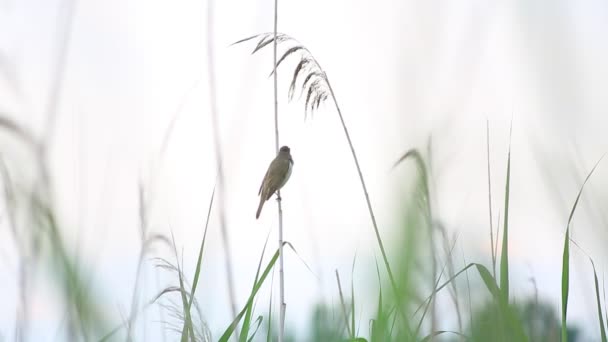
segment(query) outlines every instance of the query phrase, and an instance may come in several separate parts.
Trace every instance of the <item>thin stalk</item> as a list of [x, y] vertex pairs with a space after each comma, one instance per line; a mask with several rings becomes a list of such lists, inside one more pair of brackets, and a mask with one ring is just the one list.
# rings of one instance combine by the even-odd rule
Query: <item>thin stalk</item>
[[217, 168], [217, 177], [219, 212], [220, 225], [224, 252], [225, 256], [225, 263], [227, 276], [227, 280], [232, 316], [236, 318], [237, 312], [235, 298], [235, 294], [232, 267], [230, 243], [226, 223], [224, 203], [224, 181], [223, 162], [221, 152], [221, 147], [216, 98], [216, 89], [214, 59], [213, 51], [214, 47], [213, 40], [214, 36], [213, 32], [214, 22], [213, 8], [214, 2], [209, 0], [207, 11], [207, 60], [209, 87], [209, 99], [214, 136], [214, 140]]
[[343, 293], [340, 280], [339, 274], [337, 270], [337, 268], [335, 271], [340, 300], [346, 328], [349, 336], [351, 340], [354, 340], [354, 331], [352, 331], [350, 326], [349, 325], [349, 321], [348, 317], [349, 315], [347, 311]]
[[[189, 317], [191, 314], [191, 308], [195, 298], [195, 294], [199, 280], [202, 265], [204, 248], [208, 229], [209, 222], [214, 202], [215, 194], [216, 187], [214, 186], [211, 196], [208, 208], [207, 216], [205, 224], [204, 231], [200, 246], [199, 251], [197, 262], [194, 275], [194, 279], [191, 288], [189, 300], [187, 304], [186, 313]], [[182, 328], [182, 339], [187, 336], [189, 326], [193, 326], [191, 321], [184, 320], [184, 324]]]
[[[286, 305], [284, 295], [284, 270], [283, 247], [283, 217], [280, 190], [277, 193], [278, 217], [279, 222], [278, 225], [279, 261], [279, 282], [280, 308], [279, 327], [278, 342], [283, 342], [284, 338], [284, 328]], [[278, 0], [274, 0], [274, 28], [273, 51], [273, 70], [274, 112], [275, 134], [275, 154], [278, 154], [279, 148], [279, 137], [278, 114], [278, 87], [277, 64], [277, 44], [278, 16]]]
[[138, 302], [139, 294], [138, 292], [141, 274], [145, 254], [144, 245], [144, 241], [142, 241], [142, 246], [140, 251], [137, 265], [135, 282], [134, 282], [132, 295], [131, 302], [131, 310], [128, 321], [127, 326], [127, 341], [133, 341], [133, 327], [135, 323], [137, 315], [136, 314], [138, 310]]
[[[350, 149], [353, 157], [360, 181], [374, 230], [384, 263], [388, 273], [391, 284], [396, 295], [398, 295], [398, 289], [392, 272], [389, 264], [387, 255], [380, 234], [367, 189], [365, 182], [355, 150], [342, 114], [332, 87], [327, 76], [325, 79], [338, 114]], [[404, 320], [406, 319], [405, 314], [398, 304], [398, 311]]]
[[496, 256], [494, 248], [493, 224], [492, 213], [492, 206], [491, 183], [490, 155], [490, 150], [489, 123], [486, 119], [486, 134], [487, 156], [487, 164], [488, 186], [488, 192], [489, 214], [490, 229], [491, 245], [492, 269], [493, 273], [493, 276], [496, 280]]
[[[312, 55], [308, 49], [303, 46], [294, 47], [288, 50], [278, 62], [277, 57], [277, 40], [278, 36], [277, 31], [278, 14], [277, 10], [278, 6], [278, 0], [275, 0], [275, 24], [272, 42], [274, 49], [274, 63], [272, 75], [274, 76], [275, 108], [275, 127], [276, 149], [278, 154], [278, 126], [277, 77], [277, 71], [278, 64], [286, 58], [291, 53], [295, 51], [302, 51], [309, 55], [318, 70], [308, 76], [315, 75], [319, 78], [322, 78], [328, 88], [337, 111], [353, 157], [362, 187], [370, 216], [383, 259], [386, 268], [391, 282], [391, 285], [397, 297], [399, 297], [399, 293], [396, 284], [395, 279], [389, 265], [387, 256], [379, 231], [369, 196], [356, 153], [333, 89], [324, 71], [320, 64]], [[263, 38], [258, 44], [253, 53], [270, 44], [271, 40]], [[282, 213], [280, 203], [280, 193], [278, 197], [279, 205], [279, 233], [282, 239]], [[234, 43], [235, 44], [244, 42], [259, 36], [259, 35], [246, 38]], [[401, 307], [399, 312], [402, 319], [406, 322], [407, 318]], [[316, 99], [317, 104], [324, 100], [325, 96]], [[309, 99], [314, 88], [309, 88], [308, 95]], [[282, 275], [282, 267], [280, 267], [281, 284], [283, 280]], [[284, 35], [285, 40], [294, 38]], [[282, 309], [284, 309], [284, 302], [282, 302]], [[296, 73], [292, 86], [295, 82]], [[306, 88], [306, 82], [303, 87]], [[306, 104], [309, 105], [308, 99]]]
[[139, 283], [146, 250], [146, 232], [148, 224], [147, 217], [147, 211], [146, 202], [144, 196], [143, 187], [140, 182], [140, 185], [138, 189], [139, 201], [140, 238], [141, 244], [137, 266], [135, 282], [134, 281], [131, 303], [131, 310], [127, 327], [127, 341], [132, 341], [133, 339], [132, 333], [136, 318], [136, 314], [138, 310], [139, 288]]
[[[429, 166], [426, 170], [423, 176], [424, 195], [426, 196], [428, 230], [431, 256], [432, 261], [431, 288], [436, 287], [441, 275], [437, 279], [437, 254], [435, 250], [436, 248], [434, 230], [433, 214], [431, 206], [431, 201], [429, 180], [431, 177], [431, 158], [429, 157]], [[437, 324], [436, 305], [435, 297], [433, 297], [430, 304], [431, 324], [431, 332], [434, 332]], [[430, 335], [430, 342], [434, 342], [434, 336]], [[430, 157], [430, 148], [429, 150], [429, 155]]]
[[[161, 342], [167, 342], [167, 338], [166, 333], [167, 330], [166, 325], [166, 320], [164, 315], [165, 311], [162, 307], [163, 306], [157, 305], [160, 319], [161, 324], [158, 325], [160, 331], [159, 334]], [[162, 287], [161, 286], [159, 271], [155, 272], [155, 277], [157, 288], [158, 288]]]
[[503, 302], [507, 304], [509, 303], [509, 273], [508, 250], [509, 210], [510, 186], [511, 155], [511, 146], [512, 126], [512, 122], [509, 137], [509, 149], [507, 163], [505, 194], [503, 233], [501, 256], [500, 273], [500, 290]]

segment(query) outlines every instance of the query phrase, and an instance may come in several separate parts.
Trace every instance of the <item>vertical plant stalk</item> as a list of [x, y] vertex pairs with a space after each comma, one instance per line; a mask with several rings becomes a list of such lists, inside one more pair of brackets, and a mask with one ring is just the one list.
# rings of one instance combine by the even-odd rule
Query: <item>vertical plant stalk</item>
[[[306, 70], [307, 64], [311, 69], [302, 86], [304, 91], [308, 88], [305, 106], [305, 114], [309, 109], [312, 111], [330, 95], [338, 113], [349, 147], [351, 151], [362, 187], [368, 209], [370, 215], [377, 240], [381, 251], [382, 257], [390, 279], [391, 285], [397, 297], [400, 297], [396, 283], [388, 262], [388, 258], [381, 238], [367, 189], [356, 153], [333, 89], [326, 74], [318, 61], [312, 55], [308, 49], [302, 45], [298, 45], [290, 48], [285, 52], [281, 58], [277, 61], [277, 44], [281, 42], [290, 40], [295, 41], [292, 37], [283, 34], [279, 35], [276, 30], [278, 1], [275, 0], [275, 29], [272, 35], [268, 34], [256, 35], [237, 41], [233, 45], [245, 42], [258, 37], [263, 36], [252, 53], [255, 53], [272, 42], [274, 47], [274, 64], [272, 73], [275, 79], [275, 131], [277, 143], [276, 148], [278, 152], [278, 122], [277, 115], [278, 111], [276, 78], [277, 76], [276, 70], [280, 63], [290, 55], [297, 51], [303, 52], [306, 56], [296, 67], [289, 91], [291, 99], [293, 94], [297, 77], [302, 70]], [[280, 204], [280, 194], [279, 197], [279, 226], [280, 234], [282, 237], [282, 212]], [[404, 321], [408, 320], [402, 309], [399, 306], [397, 310]], [[322, 83], [327, 86], [328, 94], [325, 89], [321, 90]], [[279, 274], [283, 274], [281, 266]], [[281, 284], [283, 279], [281, 276]]]
[[[278, 232], [279, 254], [279, 284], [280, 306], [279, 327], [278, 342], [283, 342], [284, 338], [284, 328], [286, 305], [284, 295], [284, 269], [283, 246], [283, 218], [280, 189], [277, 193], [278, 219]], [[278, 154], [279, 148], [278, 108], [278, 87], [277, 64], [277, 46], [278, 42], [277, 38], [278, 22], [278, 0], [274, 0], [274, 28], [273, 32], [274, 36], [273, 43], [273, 75], [274, 109], [275, 137], [275, 154]]]
[[[494, 248], [493, 222], [492, 207], [491, 183], [490, 152], [490, 141], [489, 122], [490, 121], [486, 120], [486, 134], [487, 156], [487, 164], [488, 186], [488, 193], [489, 215], [491, 245], [492, 269], [494, 278], [496, 278], [496, 256]], [[498, 233], [497, 236], [498, 239]]]
[[[333, 102], [335, 106], [353, 158], [358, 174], [372, 223], [378, 244], [381, 252], [382, 258], [386, 268], [392, 288], [398, 300], [400, 300], [400, 296], [396, 282], [388, 261], [388, 259], [377, 224], [367, 189], [366, 185], [356, 153], [341, 111], [336, 98], [335, 94], [327, 76], [325, 74], [324, 78], [330, 93]], [[397, 310], [396, 310], [404, 321], [408, 319], [405, 314], [400, 305], [397, 305]]]
[[133, 326], [135, 323], [138, 304], [139, 292], [138, 294], [139, 282], [145, 255], [145, 239], [147, 224], [147, 218], [146, 207], [142, 184], [140, 183], [138, 190], [140, 230], [140, 239], [141, 245], [138, 260], [132, 294], [131, 305], [131, 310], [127, 324], [127, 341], [133, 341], [132, 331], [133, 333]]
[[389, 265], [387, 255], [379, 231], [374, 213], [371, 204], [367, 188], [356, 153], [341, 111], [336, 98], [332, 87], [327, 76], [325, 79], [331, 96], [334, 103], [344, 132], [355, 164], [364, 194], [369, 213], [375, 233], [388, 274], [392, 285], [395, 290], [397, 289], [395, 280]]
[[[354, 340], [355, 339], [354, 335], [354, 331], [351, 328], [349, 324], [349, 315], [347, 311], [346, 305], [341, 285], [339, 274], [337, 269], [336, 268], [335, 272], [339, 294], [340, 301], [343, 315], [347, 332], [350, 338], [350, 340]], [[354, 316], [354, 311], [353, 314]]]
[[221, 152], [221, 143], [217, 111], [216, 94], [215, 71], [213, 50], [214, 46], [213, 41], [213, 28], [214, 24], [213, 7], [214, 3], [213, 0], [209, 0], [207, 11], [207, 44], [208, 60], [207, 60], [209, 87], [209, 99], [213, 129], [214, 140], [217, 169], [217, 179], [220, 226], [225, 257], [225, 263], [227, 276], [227, 280], [232, 316], [236, 317], [237, 314], [232, 266], [230, 243], [226, 223], [224, 203], [224, 181], [223, 162]]
[[181, 333], [181, 341], [187, 341], [189, 336], [191, 340], [195, 338], [193, 331], [193, 323], [191, 319], [191, 310], [200, 276], [201, 267], [203, 260], [203, 254], [205, 245], [209, 222], [213, 206], [215, 195], [216, 185], [214, 185], [210, 200], [202, 239], [200, 247], [194, 275], [194, 279], [191, 287], [190, 294], [187, 305], [184, 309], [184, 322]]
[[[437, 260], [436, 245], [434, 235], [435, 226], [433, 220], [433, 214], [431, 206], [430, 185], [429, 179], [432, 177], [431, 153], [430, 145], [429, 143], [428, 158], [429, 167], [424, 169], [423, 182], [425, 201], [426, 199], [428, 229], [430, 249], [432, 262], [431, 277], [431, 288], [434, 289], [437, 285], [437, 283], [441, 277], [441, 275], [437, 279]], [[432, 334], [434, 332], [437, 325], [436, 304], [435, 296], [430, 301], [431, 331]], [[430, 334], [430, 342], [434, 342], [434, 336]], [[421, 157], [421, 164], [425, 165]]]
[[502, 243], [501, 260], [500, 269], [500, 287], [502, 299], [506, 305], [509, 303], [509, 273], [508, 250], [509, 207], [510, 189], [511, 152], [511, 151], [512, 122], [509, 137], [509, 149], [508, 154], [506, 175], [505, 196], [504, 202], [505, 207], [504, 212], [503, 236]]
[[596, 163], [589, 173], [588, 173], [579, 190], [575, 201], [572, 207], [567, 223], [564, 240], [562, 263], [562, 273], [561, 290], [562, 298], [561, 305], [562, 303], [561, 322], [561, 342], [568, 342], [567, 322], [567, 313], [569, 294], [569, 274], [570, 272], [569, 267], [571, 230], [570, 229], [572, 221], [584, 188], [590, 178], [601, 161], [604, 157], [604, 154]]

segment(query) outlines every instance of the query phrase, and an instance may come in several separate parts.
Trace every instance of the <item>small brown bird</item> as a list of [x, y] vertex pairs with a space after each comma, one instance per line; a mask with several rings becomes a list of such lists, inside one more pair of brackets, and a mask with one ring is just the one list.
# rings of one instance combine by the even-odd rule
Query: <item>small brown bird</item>
[[282, 188], [288, 180], [291, 174], [294, 162], [290, 153], [290, 148], [287, 146], [282, 146], [274, 160], [271, 162], [265, 175], [259, 190], [260, 202], [256, 214], [256, 219], [258, 219], [262, 210], [264, 204], [274, 193]]

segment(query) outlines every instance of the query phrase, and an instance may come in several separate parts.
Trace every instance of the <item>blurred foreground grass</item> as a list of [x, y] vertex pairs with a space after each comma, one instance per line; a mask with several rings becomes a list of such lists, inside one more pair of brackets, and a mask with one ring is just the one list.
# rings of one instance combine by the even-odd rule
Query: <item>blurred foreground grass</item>
[[[579, 329], [566, 325], [570, 275], [570, 245], [569, 228], [585, 184], [595, 169], [590, 171], [571, 209], [563, 245], [561, 311], [559, 315], [552, 305], [536, 298], [514, 298], [510, 296], [508, 251], [510, 174], [510, 153], [505, 182], [503, 226], [495, 228], [496, 241], [491, 241], [493, 254], [497, 250], [500, 229], [501, 255], [493, 255], [491, 266], [473, 262], [460, 269], [455, 268], [457, 258], [454, 254], [457, 238], [449, 237], [443, 226], [433, 218], [428, 181], [429, 177], [423, 156], [418, 150], [409, 150], [396, 164], [413, 162], [416, 166], [413, 192], [404, 195], [402, 209], [394, 214], [400, 217], [401, 225], [388, 246], [398, 255], [387, 263], [377, 262], [374, 269], [364, 270], [371, 275], [376, 275], [380, 286], [377, 293], [355, 293], [356, 283], [344, 284], [336, 270], [336, 292], [341, 302], [336, 307], [321, 302], [316, 306], [305, 336], [286, 336], [286, 341], [429, 341], [434, 340], [459, 341], [575, 341], [580, 337]], [[66, 335], [72, 341], [133, 340], [133, 326], [141, 313], [152, 305], [160, 306], [170, 318], [165, 326], [182, 341], [226, 341], [235, 338], [241, 341], [276, 340], [276, 318], [271, 299], [257, 296], [261, 288], [271, 286], [272, 276], [279, 254], [278, 248], [269, 252], [265, 244], [246, 302], [232, 322], [225, 322], [226, 330], [218, 336], [212, 336], [195, 295], [200, 280], [207, 230], [216, 190], [210, 196], [205, 234], [201, 243], [195, 270], [184, 270], [176, 242], [168, 237], [148, 234], [144, 191], [140, 185], [140, 225], [141, 245], [139, 266], [145, 257], [152, 257], [150, 245], [162, 244], [174, 250], [174, 259], [155, 259], [159, 268], [173, 275], [175, 285], [164, 289], [141, 306], [138, 301], [141, 286], [138, 267], [129, 316], [118, 323], [103, 312], [100, 298], [86, 285], [87, 271], [77, 267], [76, 253], [67, 249], [51, 198], [54, 190], [36, 139], [17, 123], [0, 117], [0, 126], [33, 157], [36, 173], [33, 184], [20, 183], [19, 168], [0, 159], [5, 211], [19, 256], [20, 270], [17, 281], [21, 290], [15, 323], [15, 340], [28, 340], [28, 283], [32, 281], [37, 266], [51, 274], [54, 286], [60, 293], [65, 307]], [[448, 292], [454, 306], [459, 329], [450, 331], [439, 330], [440, 322], [453, 318], [437, 307], [435, 299], [440, 292]], [[600, 339], [606, 341], [604, 313], [606, 308], [596, 276], [588, 281], [594, 283], [597, 307], [589, 311], [589, 319], [597, 320]], [[370, 296], [376, 298], [377, 306], [373, 317], [361, 317], [356, 303]], [[457, 282], [469, 284], [473, 276], [482, 281], [485, 291], [462, 291]], [[171, 305], [161, 304], [159, 298], [172, 298]], [[267, 263], [262, 263], [267, 252], [272, 256]], [[287, 242], [285, 251], [294, 250]], [[147, 327], [154, 322], [140, 322]], [[499, 272], [494, 271], [499, 261]], [[482, 303], [474, 308], [471, 303]], [[387, 277], [390, 271], [395, 277]]]

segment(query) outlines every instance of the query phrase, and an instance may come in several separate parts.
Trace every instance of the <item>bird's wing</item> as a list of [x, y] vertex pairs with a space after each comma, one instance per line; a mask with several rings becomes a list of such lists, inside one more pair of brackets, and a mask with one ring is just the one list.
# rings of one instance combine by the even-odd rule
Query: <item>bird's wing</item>
[[269, 167], [263, 179], [259, 189], [258, 196], [262, 193], [262, 190], [266, 181], [267, 181], [267, 179], [270, 169], [270, 167]]
[[266, 195], [266, 201], [283, 185], [290, 168], [290, 162], [288, 159], [278, 158], [271, 163], [265, 179], [267, 183], [267, 187], [266, 185], [268, 191]]

